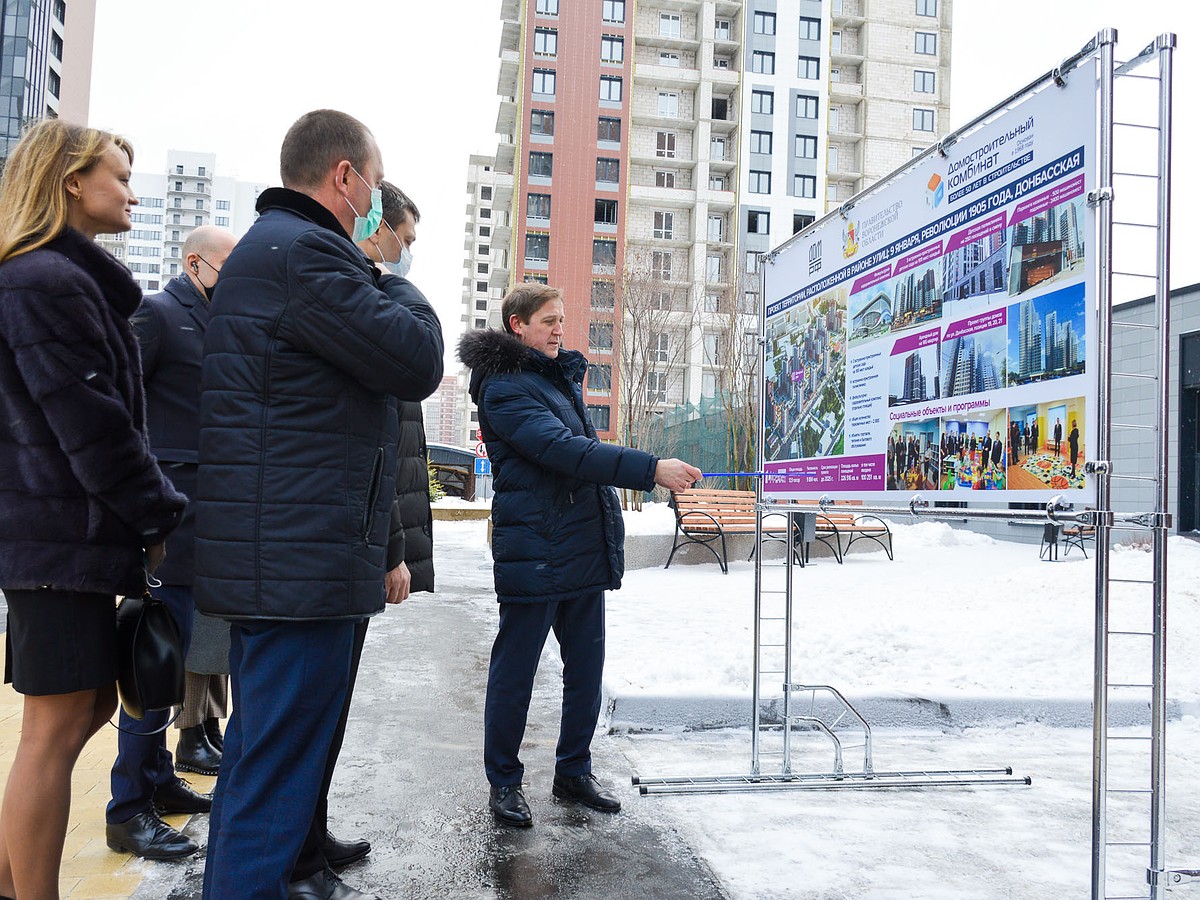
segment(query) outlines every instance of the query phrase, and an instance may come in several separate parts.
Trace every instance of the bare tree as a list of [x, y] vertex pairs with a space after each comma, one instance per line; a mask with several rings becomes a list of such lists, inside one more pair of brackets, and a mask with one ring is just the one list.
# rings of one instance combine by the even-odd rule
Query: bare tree
[[[618, 383], [618, 423], [623, 442], [630, 446], [653, 450], [661, 455], [669, 448], [662, 444], [661, 414], [683, 381], [689, 345], [696, 318], [694, 305], [689, 302], [689, 284], [673, 281], [675, 263], [671, 249], [644, 248], [626, 248], [615, 340], [619, 362]], [[641, 509], [641, 492], [626, 492], [622, 495], [626, 508]]]

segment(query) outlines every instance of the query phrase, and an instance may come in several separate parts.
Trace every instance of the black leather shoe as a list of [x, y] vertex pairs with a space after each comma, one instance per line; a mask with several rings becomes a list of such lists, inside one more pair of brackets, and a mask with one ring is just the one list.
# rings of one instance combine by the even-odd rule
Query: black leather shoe
[[365, 839], [345, 841], [340, 840], [328, 832], [321, 849], [326, 861], [331, 868], [340, 869], [364, 858], [370, 853], [371, 843]]
[[205, 813], [210, 811], [212, 803], [211, 795], [198, 793], [185, 781], [176, 776], [170, 782], [155, 789], [152, 800], [154, 807], [160, 814], [177, 813]]
[[110, 849], [119, 852], [128, 852], [148, 860], [172, 860], [191, 855], [199, 849], [197, 843], [165, 823], [155, 813], [143, 812], [122, 823], [106, 825], [106, 842]]
[[220, 724], [218, 718], [207, 718], [203, 724], [204, 730], [210, 745], [219, 752], [223, 753], [223, 735], [220, 729]]
[[492, 786], [490, 790], [489, 806], [498, 821], [504, 824], [517, 827], [529, 827], [533, 825], [531, 812], [520, 785], [498, 787]]
[[211, 744], [204, 724], [180, 730], [174, 760], [176, 769], [206, 775], [217, 775], [223, 754]]
[[554, 796], [575, 801], [595, 810], [614, 813], [620, 811], [621, 803], [611, 791], [602, 787], [592, 773], [573, 777], [561, 775], [556, 773], [553, 780], [553, 791]]
[[292, 882], [288, 886], [288, 900], [383, 900], [377, 895], [364, 893], [348, 886], [328, 867], [308, 878]]

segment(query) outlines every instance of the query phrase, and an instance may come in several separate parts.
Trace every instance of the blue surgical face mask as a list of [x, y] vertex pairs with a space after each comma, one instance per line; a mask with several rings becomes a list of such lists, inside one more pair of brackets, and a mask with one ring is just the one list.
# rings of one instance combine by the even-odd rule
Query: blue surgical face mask
[[402, 246], [400, 260], [393, 262], [384, 264], [392, 274], [402, 277], [406, 277], [411, 268], [413, 257], [407, 246]]
[[[354, 243], [358, 243], [368, 238], [376, 232], [383, 220], [382, 199], [382, 191], [378, 188], [371, 188], [371, 204], [366, 216], [360, 216], [358, 212], [347, 196], [346, 201], [355, 214], [355, 218], [351, 238]], [[352, 167], [352, 170], [370, 189], [370, 185], [357, 170]]]

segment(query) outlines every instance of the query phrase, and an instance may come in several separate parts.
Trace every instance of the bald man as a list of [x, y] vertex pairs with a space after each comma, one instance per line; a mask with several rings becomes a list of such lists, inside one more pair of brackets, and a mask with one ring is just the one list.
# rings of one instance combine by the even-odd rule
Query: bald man
[[[210, 302], [221, 268], [237, 241], [232, 234], [221, 228], [204, 226], [192, 230], [183, 247], [184, 271], [160, 293], [145, 297], [133, 321], [141, 349], [150, 441], [161, 469], [181, 492], [193, 496], [197, 477], [200, 370]], [[195, 853], [197, 844], [163, 821], [162, 814], [208, 812], [212, 802], [175, 775], [173, 758], [165, 743], [168, 711], [148, 712], [140, 722], [121, 712], [118, 754], [111, 773], [112, 798], [106, 811], [108, 847], [149, 859], [174, 859]], [[155, 592], [167, 604], [180, 628], [186, 656], [193, 630], [192, 565], [193, 517], [190, 505], [168, 545], [168, 558], [155, 572], [164, 585]]]

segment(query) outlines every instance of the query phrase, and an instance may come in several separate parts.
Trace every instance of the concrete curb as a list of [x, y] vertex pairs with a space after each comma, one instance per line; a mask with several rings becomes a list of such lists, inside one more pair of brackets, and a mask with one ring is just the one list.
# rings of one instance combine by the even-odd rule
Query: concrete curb
[[[911, 696], [848, 696], [849, 700], [872, 727], [927, 728], [950, 728], [1037, 723], [1058, 727], [1092, 727], [1092, 700], [1080, 698], [923, 697]], [[637, 732], [750, 727], [752, 723], [750, 696], [607, 696], [607, 727], [610, 732]], [[1125, 701], [1110, 704], [1109, 722], [1112, 727], [1149, 726], [1152, 717], [1146, 702]], [[1167, 706], [1168, 719], [1176, 720], [1185, 714], [1196, 714], [1193, 705], [1170, 699]], [[780, 701], [774, 700], [764, 706], [763, 722], [777, 725], [781, 719]], [[822, 704], [818, 703], [815, 711], [823, 712]]]

